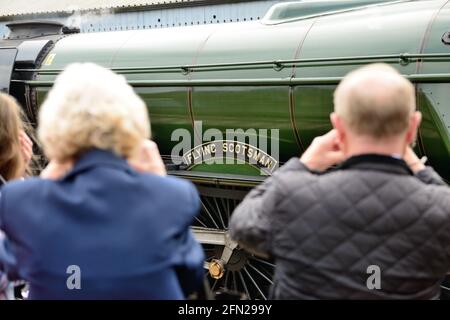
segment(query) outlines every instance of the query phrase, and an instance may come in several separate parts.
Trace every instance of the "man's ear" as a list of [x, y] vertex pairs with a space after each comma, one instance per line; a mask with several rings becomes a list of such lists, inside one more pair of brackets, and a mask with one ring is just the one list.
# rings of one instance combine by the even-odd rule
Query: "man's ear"
[[330, 114], [330, 120], [333, 126], [336, 130], [338, 134], [338, 139], [341, 141], [343, 141], [345, 136], [345, 132], [342, 120], [335, 112], [334, 112]]
[[337, 123], [339, 120], [337, 114], [334, 112], [333, 111], [330, 115], [330, 120], [335, 130], [336, 128], [337, 130]]
[[411, 144], [416, 140], [417, 136], [418, 129], [421, 123], [422, 119], [422, 115], [420, 111], [417, 111], [411, 116], [409, 126], [406, 137], [408, 145], [409, 144]]

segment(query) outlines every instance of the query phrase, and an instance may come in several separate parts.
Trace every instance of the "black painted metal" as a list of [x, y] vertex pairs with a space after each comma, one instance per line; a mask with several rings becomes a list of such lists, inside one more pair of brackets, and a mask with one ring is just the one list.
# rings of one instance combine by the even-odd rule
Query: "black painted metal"
[[3, 91], [9, 93], [10, 86], [12, 73], [15, 59], [17, 54], [17, 48], [0, 48], [0, 91]]

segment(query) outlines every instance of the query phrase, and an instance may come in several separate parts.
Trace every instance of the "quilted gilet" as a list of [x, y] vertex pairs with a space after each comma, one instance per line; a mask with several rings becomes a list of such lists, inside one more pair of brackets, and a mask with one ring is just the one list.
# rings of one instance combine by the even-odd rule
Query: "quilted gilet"
[[414, 176], [403, 160], [377, 155], [365, 155], [351, 158], [336, 170], [321, 174], [311, 172], [296, 158], [291, 160], [263, 184], [251, 192], [233, 214], [230, 228], [232, 237], [245, 247], [272, 256], [276, 264], [272, 297], [280, 299], [431, 299], [439, 297], [441, 282], [450, 268], [450, 190], [430, 167]]

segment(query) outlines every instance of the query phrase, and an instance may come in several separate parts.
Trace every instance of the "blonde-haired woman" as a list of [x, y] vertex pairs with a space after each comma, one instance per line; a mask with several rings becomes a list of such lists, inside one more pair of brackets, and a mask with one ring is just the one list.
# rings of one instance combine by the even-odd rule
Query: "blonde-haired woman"
[[0, 250], [0, 265], [13, 277], [22, 278], [30, 283], [30, 298], [41, 299], [183, 299], [201, 283], [203, 254], [200, 246], [194, 239], [189, 227], [199, 209], [199, 198], [195, 187], [189, 182], [166, 176], [162, 161], [155, 144], [148, 141], [150, 128], [146, 106], [126, 82], [125, 78], [97, 65], [85, 63], [71, 65], [58, 77], [40, 111], [38, 134], [50, 163], [43, 176], [50, 179], [36, 178], [9, 184], [3, 189], [0, 207], [0, 225], [13, 245]]

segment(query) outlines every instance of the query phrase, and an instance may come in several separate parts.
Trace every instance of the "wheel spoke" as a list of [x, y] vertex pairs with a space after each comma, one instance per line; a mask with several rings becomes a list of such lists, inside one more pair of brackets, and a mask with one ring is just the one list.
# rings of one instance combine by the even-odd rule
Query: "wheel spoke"
[[[219, 207], [217, 206], [217, 202], [215, 196], [214, 198], [213, 196], [211, 201], [210, 197], [204, 197], [205, 202], [208, 206], [210, 208], [210, 212], [216, 217], [214, 218], [218, 218], [220, 223], [221, 223], [223, 229], [225, 229], [225, 225], [223, 220], [221, 211]], [[213, 204], [211, 203], [214, 202]]]
[[238, 291], [237, 285], [236, 276], [235, 272], [233, 270], [233, 277], [234, 291]]
[[225, 289], [228, 285], [228, 282], [230, 271], [226, 271], [225, 275], [224, 284]]
[[213, 199], [215, 204], [215, 208], [216, 207], [219, 218], [223, 227], [223, 229], [227, 229], [226, 228], [223, 218], [222, 214], [222, 210], [220, 209], [216, 198], [214, 197]]
[[243, 286], [248, 298], [251, 299], [251, 296], [248, 289], [244, 279], [241, 272], [238, 272], [240, 278]]
[[207, 214], [213, 223], [216, 228], [219, 229], [220, 229], [214, 219], [209, 211], [205, 205], [203, 201], [201, 201], [202, 206], [204, 210]]
[[264, 274], [263, 273], [263, 272], [254, 267], [250, 262], [248, 262], [248, 266], [250, 267], [254, 270], [262, 277], [271, 284], [273, 284], [273, 281]]
[[264, 294], [253, 278], [248, 271], [244, 265], [243, 269], [244, 271], [250, 279], [253, 284], [265, 301], [266, 300], [267, 300], [266, 296]]
[[[220, 198], [220, 200], [222, 204], [222, 206], [225, 212], [227, 217], [227, 221], [226, 226], [228, 226], [230, 221], [230, 214], [229, 205], [229, 201], [224, 199], [225, 198]], [[227, 227], [226, 229], [228, 229]]]
[[194, 218], [204, 227], [207, 228], [206, 224], [205, 224], [197, 217]]
[[272, 268], [275, 268], [275, 265], [267, 261], [254, 257], [252, 259], [256, 261], [264, 264]]
[[218, 280], [215, 280], [215, 281], [211, 289], [213, 292], [218, 282]]

